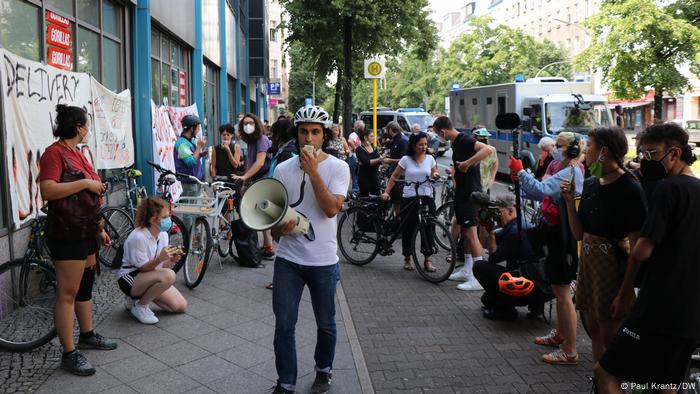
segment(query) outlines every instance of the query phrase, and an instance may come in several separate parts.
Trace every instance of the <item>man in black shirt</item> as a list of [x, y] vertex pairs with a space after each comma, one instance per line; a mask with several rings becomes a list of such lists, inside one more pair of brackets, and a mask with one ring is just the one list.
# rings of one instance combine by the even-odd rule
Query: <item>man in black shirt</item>
[[656, 186], [640, 236], [629, 258], [623, 284], [611, 306], [612, 317], [623, 315], [630, 307], [634, 297], [633, 284], [641, 261], [646, 261], [647, 270], [639, 296], [628, 317], [595, 368], [597, 385], [602, 393], [622, 393], [621, 381], [640, 383], [675, 384], [682, 382], [689, 365], [691, 355], [700, 342], [700, 286], [696, 285], [700, 273], [700, 243], [697, 238], [700, 231], [700, 180], [695, 178], [689, 167], [696, 159], [688, 142], [688, 134], [678, 125], [667, 123], [649, 126], [641, 137], [639, 152], [642, 156], [641, 171], [644, 177], [652, 181], [663, 179]]
[[[387, 147], [389, 150], [389, 157], [383, 159], [383, 163], [390, 165], [386, 174], [393, 174], [397, 166], [400, 159], [407, 154], [408, 146], [407, 138], [403, 134], [400, 126], [397, 121], [392, 121], [387, 124], [386, 129], [391, 139]], [[398, 216], [400, 209], [400, 204], [403, 191], [403, 187], [394, 187], [391, 191], [390, 197], [394, 207], [394, 214]]]
[[477, 208], [470, 200], [471, 193], [482, 189], [481, 184], [479, 162], [490, 155], [493, 148], [483, 143], [477, 141], [471, 136], [456, 130], [447, 116], [441, 116], [435, 120], [433, 126], [440, 136], [452, 141], [452, 158], [455, 170], [454, 175], [455, 184], [454, 209], [457, 222], [461, 227], [462, 236], [465, 254], [465, 263], [462, 269], [452, 274], [450, 280], [463, 280], [466, 281], [456, 287], [460, 290], [482, 290], [481, 286], [472, 273], [472, 268], [474, 263], [482, 260], [483, 249], [477, 234]]

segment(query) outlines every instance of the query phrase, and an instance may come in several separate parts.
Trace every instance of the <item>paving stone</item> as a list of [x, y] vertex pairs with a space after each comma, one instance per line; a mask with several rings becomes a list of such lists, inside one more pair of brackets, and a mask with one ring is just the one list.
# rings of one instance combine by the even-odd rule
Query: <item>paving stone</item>
[[74, 393], [79, 394], [91, 393], [106, 390], [121, 384], [119, 380], [105, 369], [100, 367], [96, 367], [96, 374], [86, 377], [78, 377], [62, 369], [58, 369], [51, 376], [52, 384], [43, 386], [37, 390], [37, 394], [55, 394], [60, 387], [60, 392], [70, 394]]
[[273, 353], [268, 349], [259, 345], [249, 342], [247, 342], [230, 349], [217, 354], [220, 357], [242, 368], [246, 369], [265, 361], [274, 357]]
[[153, 357], [172, 367], [184, 364], [207, 356], [211, 354], [210, 352], [192, 344], [186, 341], [182, 341], [171, 345], [160, 348], [150, 352], [149, 354]]
[[214, 355], [199, 359], [186, 364], [176, 367], [176, 370], [192, 378], [200, 383], [205, 384], [225, 377], [232, 374], [236, 374], [244, 370], [243, 369], [217, 356]]
[[207, 387], [219, 393], [229, 393], [233, 394], [246, 393], [262, 393], [270, 390], [275, 384], [274, 380], [267, 379], [256, 374], [255, 373], [244, 370], [218, 380], [208, 383]]
[[188, 341], [212, 353], [220, 352], [231, 348], [246, 342], [246, 340], [238, 336], [223, 330], [218, 330], [202, 335], [196, 336]]
[[136, 380], [129, 385], [139, 393], [154, 394], [174, 394], [183, 393], [200, 386], [200, 384], [191, 378], [173, 369], [170, 369]]
[[180, 340], [181, 339], [171, 333], [160, 328], [155, 328], [147, 332], [140, 333], [136, 335], [130, 336], [123, 339], [125, 342], [142, 351], [148, 351], [166, 346], [167, 346]]
[[167, 365], [161, 362], [156, 359], [145, 354], [140, 354], [121, 360], [106, 364], [102, 368], [110, 374], [114, 376], [122, 382], [127, 382], [134, 381], [140, 378], [150, 375], [154, 373], [168, 369]]

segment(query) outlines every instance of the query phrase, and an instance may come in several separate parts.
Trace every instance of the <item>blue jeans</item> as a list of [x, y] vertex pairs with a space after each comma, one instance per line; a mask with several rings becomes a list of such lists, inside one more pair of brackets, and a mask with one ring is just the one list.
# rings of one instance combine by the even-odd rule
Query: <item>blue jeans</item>
[[352, 193], [359, 194], [358, 171], [358, 162], [356, 156], [347, 157], [346, 161], [349, 166], [352, 182]]
[[295, 343], [295, 327], [298, 317], [298, 309], [305, 284], [309, 288], [312, 304], [317, 326], [317, 340], [314, 357], [317, 371], [331, 372], [336, 344], [335, 299], [336, 284], [339, 279], [339, 268], [338, 264], [316, 267], [299, 265], [277, 256], [274, 266], [273, 287], [273, 310], [276, 318], [275, 325], [274, 347], [276, 368], [278, 375], [278, 381], [285, 389], [294, 390], [297, 377], [297, 357]]

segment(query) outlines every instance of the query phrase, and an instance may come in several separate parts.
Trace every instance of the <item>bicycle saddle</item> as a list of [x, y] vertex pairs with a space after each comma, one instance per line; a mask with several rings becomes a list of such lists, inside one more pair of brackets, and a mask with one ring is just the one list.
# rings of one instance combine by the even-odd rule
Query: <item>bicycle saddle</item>
[[139, 177], [143, 174], [142, 173], [140, 170], [136, 169], [131, 169], [126, 172], [127, 177], [131, 177], [134, 178]]

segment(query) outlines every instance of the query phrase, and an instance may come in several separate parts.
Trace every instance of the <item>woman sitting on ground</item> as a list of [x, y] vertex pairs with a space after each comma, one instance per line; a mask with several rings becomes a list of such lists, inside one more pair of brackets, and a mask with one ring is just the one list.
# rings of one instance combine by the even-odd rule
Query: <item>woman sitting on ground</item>
[[173, 285], [177, 274], [170, 268], [182, 257], [182, 252], [176, 248], [168, 245], [168, 232], [172, 224], [168, 202], [162, 199], [154, 197], [148, 197], [140, 202], [136, 215], [136, 229], [131, 232], [124, 244], [124, 255], [121, 269], [119, 273], [118, 286], [126, 294], [125, 307], [143, 324], [154, 324], [159, 321], [150, 308], [150, 302], [154, 303], [165, 311], [173, 313], [183, 313], [186, 309], [187, 303], [184, 297]]

